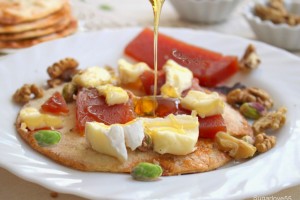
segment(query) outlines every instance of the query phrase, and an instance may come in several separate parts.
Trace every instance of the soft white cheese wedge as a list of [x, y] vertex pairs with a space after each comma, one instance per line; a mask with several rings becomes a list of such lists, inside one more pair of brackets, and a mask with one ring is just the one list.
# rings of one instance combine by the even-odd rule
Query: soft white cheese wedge
[[61, 117], [53, 115], [40, 113], [41, 112], [37, 109], [32, 107], [24, 107], [20, 112], [20, 119], [23, 124], [25, 123], [27, 128], [31, 129], [29, 130], [34, 130], [47, 127], [56, 128], [60, 128], [63, 126], [63, 122]]
[[128, 157], [126, 148], [125, 143], [124, 131], [121, 125], [116, 124], [114, 125], [108, 126], [102, 123], [94, 122], [88, 122], [86, 123], [85, 132], [86, 138], [89, 143], [94, 150], [100, 153], [102, 153], [116, 158], [122, 162], [127, 160], [127, 156]]
[[139, 77], [143, 72], [147, 70], [151, 70], [149, 66], [145, 63], [144, 62], [140, 62], [135, 64], [132, 64], [123, 59], [120, 59], [118, 62], [118, 66], [119, 76], [122, 84], [124, 84], [133, 83], [137, 81]]
[[145, 133], [151, 136], [153, 143], [154, 147], [154, 151], [159, 152], [157, 153], [163, 154], [168, 153], [176, 155], [187, 155], [195, 150], [195, 146], [197, 142], [199, 133], [199, 124], [197, 116], [185, 115], [178, 115], [176, 116], [172, 114], [164, 118], [144, 118]]
[[85, 87], [94, 87], [105, 84], [110, 83], [112, 77], [108, 70], [96, 66], [94, 67], [90, 67], [80, 73], [75, 75], [72, 80], [73, 83], [80, 86]]
[[178, 64], [174, 61], [172, 60], [168, 60], [164, 66], [163, 68], [166, 73], [166, 82], [161, 88], [161, 95], [169, 97], [176, 98], [180, 97], [182, 92], [187, 89], [191, 87], [192, 85], [193, 74], [192, 73], [189, 69], [182, 66]]
[[210, 116], [223, 113], [225, 104], [223, 100], [220, 98], [219, 94], [215, 92], [208, 94], [200, 91], [190, 90], [187, 95], [183, 98], [181, 99], [181, 103], [182, 107], [187, 109], [190, 110], [195, 110], [199, 116], [203, 118], [207, 116]]
[[100, 95], [104, 95], [105, 97], [106, 103], [109, 105], [121, 104], [126, 103], [129, 99], [128, 93], [123, 89], [120, 87], [115, 86], [109, 84], [105, 85], [97, 86], [96, 88], [98, 91]]
[[133, 152], [137, 147], [141, 146], [142, 143], [145, 135], [144, 136], [144, 131], [143, 120], [139, 119], [136, 119], [124, 125], [123, 126], [125, 138], [126, 146], [129, 147]]

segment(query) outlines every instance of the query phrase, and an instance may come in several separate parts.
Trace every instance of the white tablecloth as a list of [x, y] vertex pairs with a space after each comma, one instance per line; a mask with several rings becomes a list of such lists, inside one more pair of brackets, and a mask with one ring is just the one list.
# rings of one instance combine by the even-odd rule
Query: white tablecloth
[[[80, 20], [80, 31], [89, 31], [98, 30], [106, 28], [115, 28], [137, 26], [152, 26], [153, 18], [151, 7], [148, 0], [73, 0], [72, 3], [74, 15]], [[190, 23], [180, 20], [171, 5], [167, 0], [164, 6], [161, 18], [161, 26], [174, 27], [181, 27], [214, 31], [226, 34], [230, 34], [248, 38], [255, 39], [255, 36], [241, 15], [242, 7], [250, 0], [244, 0], [232, 15], [228, 21], [222, 24], [210, 25], [203, 25], [192, 23]], [[0, 168], [0, 200], [28, 200], [26, 199], [37, 200], [41, 199], [45, 200], [50, 199], [57, 195], [57, 199], [72, 200], [79, 200], [83, 198], [65, 194], [57, 194], [40, 186], [21, 179], [4, 169]], [[293, 200], [300, 199], [300, 186], [293, 187], [268, 196], [269, 199], [280, 199]], [[300, 52], [292, 52], [296, 54], [300, 56]]]

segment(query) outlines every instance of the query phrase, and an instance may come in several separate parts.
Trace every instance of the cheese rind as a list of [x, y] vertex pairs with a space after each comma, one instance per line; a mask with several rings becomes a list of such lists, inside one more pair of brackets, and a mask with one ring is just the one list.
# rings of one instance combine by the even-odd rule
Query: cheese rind
[[126, 146], [130, 148], [133, 152], [137, 147], [141, 146], [142, 143], [145, 135], [144, 134], [144, 130], [143, 121], [140, 119], [136, 119], [124, 125], [123, 126], [124, 131], [125, 139]]
[[86, 124], [85, 133], [87, 141], [89, 142], [92, 148], [96, 151], [116, 158], [120, 160], [121, 162], [126, 161], [128, 156], [126, 146], [130, 148], [133, 152], [137, 147], [141, 146], [144, 138], [144, 130], [143, 121], [139, 119], [136, 119], [126, 124], [114, 124], [109, 126], [102, 123], [96, 122], [87, 122]]
[[122, 162], [126, 161], [128, 156], [125, 144], [125, 140], [124, 133], [122, 126], [118, 124], [108, 126], [102, 123], [94, 122], [87, 122], [86, 124], [85, 133], [87, 140], [90, 144], [92, 148], [96, 151], [116, 158]]

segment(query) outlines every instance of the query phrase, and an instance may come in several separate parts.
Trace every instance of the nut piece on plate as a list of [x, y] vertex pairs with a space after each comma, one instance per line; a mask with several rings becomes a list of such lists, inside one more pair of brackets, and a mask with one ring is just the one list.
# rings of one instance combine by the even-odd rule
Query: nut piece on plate
[[142, 162], [140, 163], [132, 169], [131, 174], [131, 175], [135, 180], [144, 181], [151, 181], [156, 180], [162, 175], [163, 171], [163, 169], [158, 165], [150, 163], [144, 162]]
[[258, 134], [262, 132], [264, 132], [269, 129], [274, 130], [276, 130], [282, 127], [285, 123], [286, 119], [286, 114], [287, 110], [285, 107], [281, 107], [283, 108], [280, 108], [276, 111], [269, 112], [269, 113], [255, 121], [252, 126], [255, 133]]
[[75, 59], [71, 58], [65, 58], [53, 64], [52, 66], [48, 67], [47, 71], [50, 77], [53, 78], [57, 78], [61, 76], [65, 70], [69, 69], [73, 69], [77, 67], [78, 67], [78, 63]]
[[240, 67], [240, 69], [245, 70], [249, 70], [256, 69], [259, 65], [261, 62], [261, 60], [258, 55], [256, 51], [256, 49], [251, 43], [247, 48], [242, 58], [239, 63]]
[[30, 102], [28, 101], [35, 98], [39, 98], [43, 97], [44, 93], [43, 89], [41, 88], [40, 88], [34, 84], [25, 84], [14, 93], [13, 98], [14, 102], [22, 104], [25, 103]]
[[234, 106], [249, 102], [255, 102], [259, 103], [265, 107], [266, 109], [270, 109], [273, 105], [273, 101], [269, 94], [265, 91], [259, 88], [254, 87], [250, 87], [250, 88], [241, 89], [237, 89], [233, 90], [227, 94], [227, 102], [232, 105]]
[[47, 81], [49, 87], [54, 87], [59, 85], [65, 82], [71, 81], [72, 77], [79, 71], [75, 68], [77, 68], [79, 64], [78, 63], [75, 59], [71, 58], [65, 58], [55, 63], [51, 66], [47, 68], [48, 75], [49, 75], [51, 79]]
[[260, 118], [260, 117], [265, 115], [267, 112], [266, 108], [261, 104], [256, 102], [250, 102], [248, 103], [244, 103], [240, 106], [239, 110], [241, 114], [247, 118], [252, 119], [256, 119]]
[[276, 142], [276, 137], [274, 136], [269, 136], [264, 133], [258, 133], [260, 134], [256, 135], [255, 140], [255, 144], [254, 144], [257, 149], [258, 152], [263, 153], [269, 150], [275, 146]]
[[78, 91], [78, 87], [74, 84], [72, 83], [68, 83], [64, 85], [63, 89], [62, 94], [66, 102], [68, 103], [72, 102], [75, 98], [75, 94], [76, 95]]
[[223, 132], [219, 132], [216, 136], [216, 141], [218, 145], [218, 148], [223, 151], [228, 152], [230, 156], [236, 159], [243, 159], [253, 157], [253, 156], [256, 151], [256, 146], [255, 148], [252, 144], [240, 139], [238, 139], [234, 137], [227, 133]]
[[0, 0], [0, 49], [19, 48], [25, 48], [43, 42], [70, 35], [77, 30], [77, 22], [72, 15], [69, 0], [53, 0], [49, 1], [33, 0]]

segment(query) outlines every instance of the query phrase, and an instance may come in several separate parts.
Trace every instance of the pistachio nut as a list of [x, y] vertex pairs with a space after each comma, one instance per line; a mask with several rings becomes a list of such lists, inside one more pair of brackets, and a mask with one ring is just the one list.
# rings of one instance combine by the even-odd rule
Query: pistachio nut
[[60, 141], [61, 137], [61, 136], [60, 132], [53, 130], [39, 130], [41, 131], [37, 131], [34, 135], [35, 140], [37, 141], [40, 146], [48, 146], [56, 144]]
[[73, 99], [73, 94], [74, 96], [77, 92], [77, 88], [76, 85], [75, 85], [71, 83], [67, 83], [63, 88], [62, 94], [64, 98], [67, 103], [71, 102], [75, 99]]
[[243, 103], [241, 107], [240, 106], [240, 111], [242, 115], [248, 118], [252, 119], [256, 119], [260, 118], [260, 117], [265, 115], [267, 112], [266, 108], [261, 104], [257, 102], [246, 102], [248, 103]]
[[131, 176], [136, 180], [143, 181], [152, 181], [157, 179], [161, 176], [163, 171], [161, 167], [158, 165], [150, 163], [144, 162], [142, 162], [135, 166], [131, 172]]

